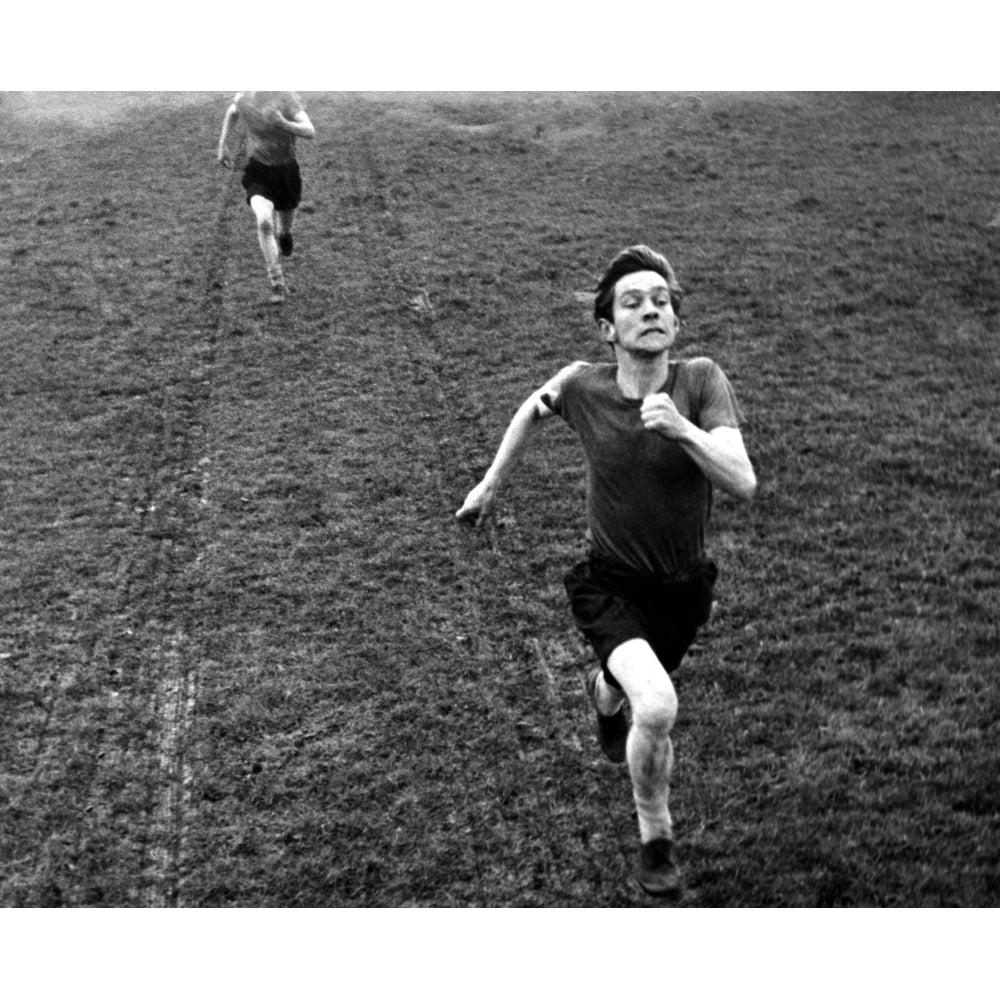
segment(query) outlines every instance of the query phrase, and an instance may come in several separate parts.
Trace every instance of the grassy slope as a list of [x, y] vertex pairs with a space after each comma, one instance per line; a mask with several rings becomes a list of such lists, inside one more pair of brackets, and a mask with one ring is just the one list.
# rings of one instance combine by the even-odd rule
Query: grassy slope
[[745, 434], [763, 483], [752, 508], [719, 499], [712, 536], [723, 567], [719, 613], [678, 679], [681, 701], [674, 811], [693, 904], [996, 904], [998, 867], [996, 494], [1000, 455], [988, 421], [996, 400], [999, 269], [995, 231], [982, 229], [997, 201], [995, 97], [424, 96], [317, 95], [310, 104], [320, 137], [301, 151], [307, 191], [289, 274], [295, 298], [281, 311], [262, 306], [261, 267], [236, 177], [211, 171], [224, 98], [157, 108], [136, 134], [108, 114], [78, 130], [54, 118], [33, 134], [14, 98], [2, 109], [21, 170], [2, 183], [15, 226], [0, 242], [16, 292], [3, 306], [4, 481], [0, 666], [2, 788], [11, 820], [0, 833], [0, 899], [9, 904], [644, 904], [626, 878], [635, 836], [626, 776], [599, 758], [579, 685], [587, 655], [568, 622], [559, 577], [582, 547], [580, 458], [566, 429], [551, 427], [510, 488], [496, 525], [480, 534], [460, 529], [450, 515], [489, 460], [510, 413], [527, 391], [572, 357], [603, 358], [576, 297], [619, 246], [640, 239], [668, 249], [688, 292], [684, 354], [710, 353], [730, 373], [751, 420]]

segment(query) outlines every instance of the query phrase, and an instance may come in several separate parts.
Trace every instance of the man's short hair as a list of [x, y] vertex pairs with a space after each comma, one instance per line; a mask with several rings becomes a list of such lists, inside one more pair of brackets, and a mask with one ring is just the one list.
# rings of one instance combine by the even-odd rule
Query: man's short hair
[[647, 270], [658, 273], [666, 280], [674, 313], [680, 315], [683, 291], [666, 257], [645, 245], [640, 244], [628, 247], [615, 256], [597, 285], [594, 302], [594, 319], [613, 321], [614, 290], [617, 283], [622, 277], [634, 272]]

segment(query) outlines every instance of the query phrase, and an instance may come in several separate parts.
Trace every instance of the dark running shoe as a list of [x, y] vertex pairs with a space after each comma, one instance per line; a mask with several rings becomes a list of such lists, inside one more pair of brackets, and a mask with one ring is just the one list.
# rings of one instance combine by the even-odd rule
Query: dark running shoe
[[594, 668], [585, 680], [585, 689], [597, 717], [598, 739], [603, 752], [612, 762], [623, 763], [626, 759], [626, 745], [629, 729], [629, 723], [625, 713], [624, 705], [612, 715], [604, 715], [598, 710], [596, 700], [596, 685], [601, 669], [599, 666]]
[[286, 257], [291, 257], [293, 252], [294, 241], [291, 233], [285, 233], [278, 237], [278, 243], [281, 254]]
[[287, 287], [283, 281], [272, 282], [271, 288], [270, 303], [277, 305], [284, 302], [288, 293]]
[[671, 839], [661, 837], [641, 845], [639, 859], [636, 874], [637, 880], [644, 891], [655, 896], [678, 897], [681, 893], [681, 881], [680, 872], [673, 856], [673, 843]]

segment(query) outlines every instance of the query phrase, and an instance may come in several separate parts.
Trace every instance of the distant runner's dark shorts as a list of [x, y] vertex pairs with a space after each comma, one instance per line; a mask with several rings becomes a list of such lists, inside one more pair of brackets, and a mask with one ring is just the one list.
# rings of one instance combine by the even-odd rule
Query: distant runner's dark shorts
[[628, 640], [643, 639], [649, 643], [666, 671], [674, 673], [701, 627], [711, 615], [714, 587], [719, 572], [714, 561], [705, 559], [684, 581], [672, 581], [651, 575], [637, 574], [611, 565], [592, 556], [573, 567], [563, 578], [576, 624], [597, 655], [606, 680], [616, 687], [621, 687], [608, 670], [607, 661], [613, 650]]
[[277, 211], [288, 211], [296, 208], [301, 201], [302, 184], [299, 167], [296, 161], [276, 166], [269, 166], [250, 157], [242, 174], [242, 184], [246, 191], [246, 200], [248, 204], [254, 195], [260, 195], [270, 200]]

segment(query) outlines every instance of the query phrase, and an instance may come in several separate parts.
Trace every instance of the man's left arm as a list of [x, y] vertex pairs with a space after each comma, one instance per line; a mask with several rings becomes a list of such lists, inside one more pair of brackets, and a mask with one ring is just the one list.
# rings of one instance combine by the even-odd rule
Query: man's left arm
[[641, 416], [644, 426], [681, 445], [714, 486], [740, 499], [751, 500], [757, 488], [756, 476], [745, 447], [739, 427], [717, 426], [707, 431], [700, 428], [681, 414], [667, 393], [658, 393], [645, 398], [642, 403]]
[[284, 129], [298, 137], [310, 139], [315, 138], [315, 129], [306, 111], [300, 108], [291, 118], [287, 117], [277, 108], [272, 108], [271, 111], [274, 121], [281, 125]]

